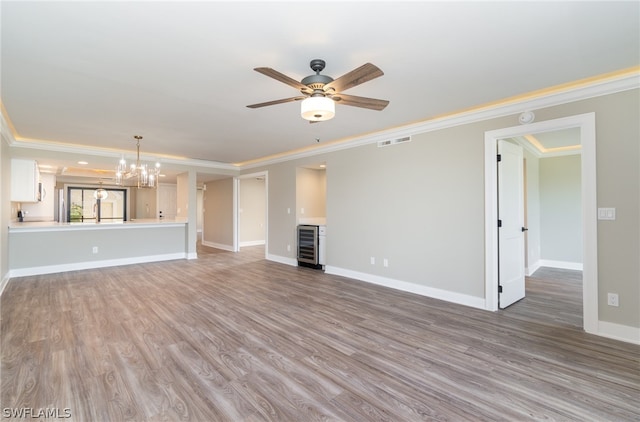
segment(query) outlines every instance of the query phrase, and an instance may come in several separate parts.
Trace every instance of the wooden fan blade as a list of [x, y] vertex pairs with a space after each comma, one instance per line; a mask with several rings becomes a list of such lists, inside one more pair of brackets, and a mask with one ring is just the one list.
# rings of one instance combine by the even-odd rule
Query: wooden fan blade
[[364, 108], [381, 111], [389, 104], [389, 101], [372, 98], [349, 95], [341, 94], [336, 95], [331, 97], [337, 103], [335, 104], [340, 104]]
[[274, 105], [279, 104], [296, 101], [302, 100], [308, 97], [304, 96], [296, 96], [298, 97], [293, 97], [266, 102], [249, 105], [246, 106], [249, 108], [257, 108]]
[[296, 80], [277, 71], [271, 68], [265, 67], [257, 67], [259, 68], [254, 68], [254, 70], [266, 76], [270, 77], [293, 87], [303, 92], [307, 93], [311, 93], [312, 91], [310, 88]]
[[332, 90], [337, 93], [341, 93], [343, 91], [363, 83], [381, 76], [384, 74], [378, 67], [370, 63], [366, 63], [358, 68], [351, 71], [329, 83], [323, 88], [326, 93]]

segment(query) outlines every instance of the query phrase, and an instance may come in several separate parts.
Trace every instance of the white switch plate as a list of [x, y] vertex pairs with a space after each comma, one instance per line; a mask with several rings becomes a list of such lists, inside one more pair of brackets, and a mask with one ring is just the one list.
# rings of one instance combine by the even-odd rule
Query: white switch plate
[[616, 209], [614, 208], [598, 208], [598, 220], [615, 220], [616, 218]]

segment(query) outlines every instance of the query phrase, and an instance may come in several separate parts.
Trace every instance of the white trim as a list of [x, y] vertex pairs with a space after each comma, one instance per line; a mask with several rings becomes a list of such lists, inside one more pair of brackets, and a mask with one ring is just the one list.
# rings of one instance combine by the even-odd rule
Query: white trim
[[604, 337], [640, 345], [640, 328], [603, 321], [599, 321], [597, 334]]
[[248, 241], [240, 242], [240, 247], [256, 246], [261, 245], [265, 245], [265, 240], [256, 240], [252, 241]]
[[597, 254], [597, 238], [596, 161], [595, 113], [585, 113], [585, 114], [485, 132], [485, 298], [487, 310], [496, 311], [498, 306], [497, 220], [496, 188], [497, 184], [496, 155], [496, 143], [498, 139], [516, 137], [531, 133], [545, 132], [576, 127], [581, 128], [582, 160], [582, 176], [583, 266], [583, 320], [585, 332], [598, 333], [598, 287]]
[[463, 125], [521, 113], [525, 110], [534, 110], [564, 104], [596, 97], [639, 88], [640, 84], [640, 79], [637, 71], [602, 80], [586, 85], [570, 87], [560, 91], [543, 94], [535, 98], [525, 98], [508, 101], [502, 103], [412, 124], [375, 133], [353, 138], [307, 150], [299, 151], [294, 151], [273, 157], [268, 157], [244, 164], [238, 164], [239, 170], [244, 170], [313, 156], [379, 142], [394, 138], [399, 138]]
[[232, 197], [232, 212], [233, 246], [233, 252], [237, 252], [240, 250], [239, 239], [239, 222], [240, 218], [239, 213], [240, 187], [240, 181], [238, 177], [234, 177], [233, 180], [232, 190], [233, 188]]
[[234, 249], [233, 245], [229, 245], [212, 242], [202, 240], [202, 245], [214, 248], [228, 251], [232, 252], [236, 252]]
[[[123, 154], [133, 154], [136, 152], [118, 150], [91, 146], [85, 146], [70, 144], [50, 142], [34, 139], [14, 139], [10, 144], [10, 147], [60, 152], [75, 154], [105, 157], [117, 159], [121, 158]], [[234, 173], [240, 170], [236, 165], [214, 161], [175, 157], [171, 157], [157, 154], [146, 154], [140, 155], [140, 160], [153, 161], [159, 161], [163, 164], [175, 164], [212, 169], [232, 171]]]
[[266, 257], [267, 260], [292, 266], [297, 266], [298, 264], [296, 259], [288, 257], [270, 254], [269, 253]]
[[96, 261], [91, 261], [75, 263], [24, 268], [10, 270], [9, 275], [10, 278], [36, 275], [48, 274], [73, 271], [100, 268], [136, 264], [171, 260], [186, 259], [186, 253], [174, 253], [170, 254], [156, 255], [117, 259]]
[[539, 262], [539, 267], [548, 267], [562, 269], [583, 271], [583, 263], [563, 261], [540, 259]]
[[539, 261], [536, 262], [528, 265], [529, 266], [525, 268], [525, 272], [526, 276], [532, 276], [541, 266]]
[[450, 291], [433, 288], [426, 286], [408, 282], [370, 274], [355, 271], [332, 266], [325, 266], [325, 273], [335, 275], [341, 276], [366, 282], [398, 290], [449, 302], [480, 309], [485, 309], [485, 299], [479, 297], [471, 296]]
[[0, 282], [0, 296], [1, 296], [10, 279], [9, 275], [8, 273], [4, 275], [4, 276]]
[[197, 259], [198, 259], [198, 256], [197, 252], [191, 252], [186, 254], [186, 259], [190, 260]]

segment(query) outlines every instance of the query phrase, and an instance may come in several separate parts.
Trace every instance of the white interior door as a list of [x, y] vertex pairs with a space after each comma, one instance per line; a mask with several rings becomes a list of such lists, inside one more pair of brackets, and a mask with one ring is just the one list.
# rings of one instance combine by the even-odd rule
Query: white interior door
[[498, 153], [500, 157], [498, 164], [498, 217], [499, 221], [498, 236], [499, 264], [499, 308], [504, 308], [525, 297], [524, 212], [523, 157], [523, 150], [521, 146], [502, 140], [498, 140]]
[[158, 204], [157, 208], [158, 212], [158, 216], [168, 219], [175, 219], [177, 214], [177, 186], [170, 184], [159, 184], [157, 190], [158, 188], [158, 196], [157, 198]]

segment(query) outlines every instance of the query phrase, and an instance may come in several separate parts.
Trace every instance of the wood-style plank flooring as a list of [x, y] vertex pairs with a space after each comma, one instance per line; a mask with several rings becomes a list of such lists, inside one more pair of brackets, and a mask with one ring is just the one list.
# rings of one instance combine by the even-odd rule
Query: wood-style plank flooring
[[527, 297], [507, 310], [491, 313], [302, 268], [265, 261], [263, 247], [253, 247], [236, 254], [201, 247], [199, 258], [11, 279], [1, 298], [1, 417], [6, 417], [7, 409], [50, 409], [69, 410], [73, 421], [413, 421], [424, 420], [479, 421], [640, 421], [640, 346], [589, 335], [582, 331], [580, 273], [542, 269], [527, 280]]

